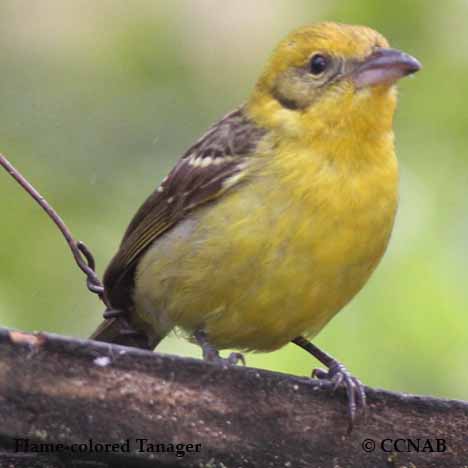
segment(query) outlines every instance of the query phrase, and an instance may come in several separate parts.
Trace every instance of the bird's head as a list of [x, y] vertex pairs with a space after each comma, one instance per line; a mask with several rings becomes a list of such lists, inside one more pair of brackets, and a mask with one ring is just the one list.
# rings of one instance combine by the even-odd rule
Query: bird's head
[[278, 45], [257, 84], [247, 107], [257, 121], [266, 126], [278, 128], [290, 133], [306, 131], [310, 136], [317, 133], [335, 135], [342, 131], [348, 131], [358, 126], [360, 131], [370, 132], [391, 129], [396, 100], [395, 83], [401, 78], [417, 71], [422, 67], [416, 59], [400, 51], [390, 48], [386, 39], [376, 31], [366, 27], [332, 23], [321, 23], [295, 30]]

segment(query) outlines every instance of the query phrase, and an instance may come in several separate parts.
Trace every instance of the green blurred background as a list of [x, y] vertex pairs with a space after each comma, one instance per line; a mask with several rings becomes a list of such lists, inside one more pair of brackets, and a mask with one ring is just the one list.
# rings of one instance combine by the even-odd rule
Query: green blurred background
[[[395, 230], [387, 255], [369, 283], [350, 305], [336, 317], [315, 341], [341, 360], [367, 384], [388, 389], [462, 399], [468, 396], [468, 287], [467, 283], [468, 237], [468, 59], [467, 2], [383, 1], [326, 2], [307, 0], [266, 0], [227, 2], [213, 0], [141, 1], [2, 0], [0, 7], [0, 151], [4, 152], [56, 208], [76, 235], [93, 249], [100, 274], [112, 255], [132, 214], [185, 150], [212, 123], [246, 98], [271, 49], [290, 29], [322, 19], [369, 25], [383, 33], [396, 46], [420, 58], [425, 68], [414, 79], [403, 80], [400, 87], [400, 104], [396, 119], [397, 146], [401, 169], [401, 202]], [[99, 321], [103, 306], [85, 288], [83, 278], [58, 231], [26, 194], [6, 174], [0, 171], [0, 323], [4, 326], [86, 337]], [[317, 363], [291, 344], [279, 352], [248, 356], [248, 365], [306, 375]], [[199, 350], [173, 335], [160, 347], [163, 352], [200, 356]]]

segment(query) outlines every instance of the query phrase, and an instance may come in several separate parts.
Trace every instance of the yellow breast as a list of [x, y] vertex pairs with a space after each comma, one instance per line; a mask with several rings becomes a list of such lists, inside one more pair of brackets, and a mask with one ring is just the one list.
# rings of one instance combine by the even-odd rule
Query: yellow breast
[[391, 133], [358, 148], [347, 142], [346, 150], [363, 153], [336, 159], [333, 154], [341, 148], [327, 145], [313, 149], [292, 141], [285, 141], [275, 147], [277, 158], [260, 155], [250, 180], [239, 188], [227, 193], [215, 203], [200, 209], [162, 237], [140, 262], [137, 274], [135, 300], [141, 319], [152, 324], [155, 328], [179, 326], [190, 332], [199, 327], [204, 327], [212, 344], [217, 347], [262, 350], [277, 349], [299, 334], [314, 335], [361, 289], [383, 254], [392, 229], [397, 203], [398, 174]]

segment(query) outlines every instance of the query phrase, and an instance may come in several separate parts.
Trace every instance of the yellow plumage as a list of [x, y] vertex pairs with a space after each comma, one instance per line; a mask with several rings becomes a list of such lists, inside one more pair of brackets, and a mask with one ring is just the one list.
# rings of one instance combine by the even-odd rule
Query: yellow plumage
[[168, 177], [142, 207], [128, 228], [119, 251], [106, 272], [105, 281], [107, 295], [112, 306], [126, 310], [131, 327], [149, 336], [153, 345], [174, 327], [180, 327], [190, 335], [202, 329], [209, 344], [215, 347], [267, 351], [277, 349], [300, 335], [314, 336], [363, 286], [383, 255], [392, 230], [397, 204], [398, 171], [393, 145], [392, 121], [396, 103], [395, 80], [420, 68], [415, 59], [389, 48], [386, 40], [370, 28], [322, 23], [295, 31], [279, 44], [246, 104], [216, 125], [185, 154]]
[[246, 185], [225, 195], [215, 203], [199, 210], [173, 230], [168, 232], [145, 255], [138, 266], [136, 296], [137, 309], [143, 321], [150, 321], [159, 330], [161, 314], [167, 323], [177, 325], [192, 331], [202, 325], [214, 347], [272, 350], [280, 347], [304, 332], [313, 336], [345, 305], [364, 284], [385, 250], [393, 224], [397, 201], [397, 166], [392, 145], [392, 133], [388, 133], [378, 145], [369, 146], [370, 154], [358, 145], [344, 157], [343, 153], [311, 148], [299, 141], [279, 143], [275, 149], [255, 155]]

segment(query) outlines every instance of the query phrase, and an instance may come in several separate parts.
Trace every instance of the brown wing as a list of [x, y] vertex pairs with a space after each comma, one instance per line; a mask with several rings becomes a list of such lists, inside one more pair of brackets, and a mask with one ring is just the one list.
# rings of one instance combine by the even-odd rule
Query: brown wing
[[265, 130], [258, 127], [248, 119], [241, 108], [226, 116], [214, 126], [184, 154], [170, 173], [142, 205], [130, 223], [125, 233], [119, 250], [109, 265], [104, 276], [104, 284], [107, 297], [112, 307], [122, 309], [131, 308], [135, 268], [139, 258], [158, 237], [172, 227], [190, 211], [224, 192], [226, 181], [237, 174], [241, 175], [249, 157], [255, 149], [258, 142], [265, 134]]

